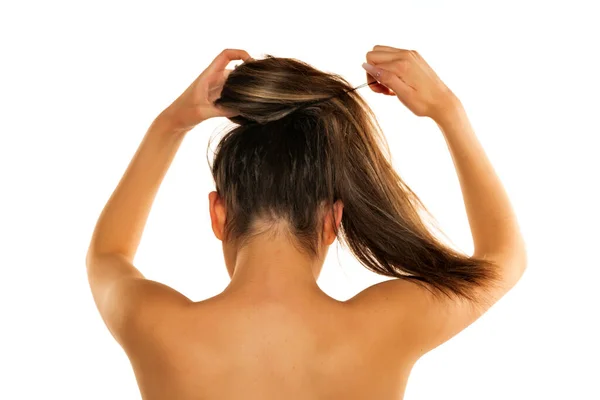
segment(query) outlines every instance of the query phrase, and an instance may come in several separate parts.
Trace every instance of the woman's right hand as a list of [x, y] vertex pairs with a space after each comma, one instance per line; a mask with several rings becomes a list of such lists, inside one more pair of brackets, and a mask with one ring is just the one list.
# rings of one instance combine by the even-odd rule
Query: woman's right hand
[[372, 82], [374, 78], [379, 84], [371, 85], [371, 90], [388, 95], [396, 95], [403, 104], [417, 116], [426, 116], [436, 120], [442, 117], [444, 113], [456, 105], [458, 100], [452, 91], [448, 88], [420, 55], [417, 51], [377, 45], [366, 54], [367, 63], [363, 64], [363, 68], [367, 71], [367, 81]]

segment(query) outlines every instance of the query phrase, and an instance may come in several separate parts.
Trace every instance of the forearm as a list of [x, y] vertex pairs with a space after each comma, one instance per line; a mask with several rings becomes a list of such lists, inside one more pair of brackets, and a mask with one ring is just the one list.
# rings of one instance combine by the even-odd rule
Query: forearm
[[435, 121], [442, 131], [452, 157], [458, 176], [474, 243], [474, 255], [480, 256], [487, 254], [509, 254], [520, 262], [525, 263], [525, 248], [516, 217], [507, 194], [502, 184], [475, 133], [464, 108], [457, 98], [453, 105], [443, 115]]
[[138, 248], [147, 219], [156, 194], [165, 175], [186, 133], [172, 131], [166, 122], [158, 118], [151, 125], [119, 183], [103, 210], [96, 225], [88, 252], [97, 254], [104, 253], [117, 253], [123, 255], [132, 261]]

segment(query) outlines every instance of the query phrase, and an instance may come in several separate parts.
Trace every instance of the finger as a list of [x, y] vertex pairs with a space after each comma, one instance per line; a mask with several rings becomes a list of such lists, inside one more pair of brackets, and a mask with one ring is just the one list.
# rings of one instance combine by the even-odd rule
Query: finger
[[396, 71], [398, 65], [394, 62], [389, 63], [384, 63], [374, 66], [367, 64], [363, 64], [363, 68], [377, 80], [381, 84], [391, 90], [400, 97], [408, 95], [412, 92], [414, 92], [414, 88], [412, 87], [399, 76]]
[[[385, 75], [388, 77], [397, 77], [404, 85], [409, 87], [415, 90], [410, 72], [408, 66], [410, 62], [396, 60], [386, 63], [377, 64], [374, 66], [384, 72], [380, 75]], [[381, 79], [377, 79], [381, 82]]]
[[372, 51], [377, 51], [395, 53], [402, 55], [409, 55], [412, 53], [416, 53], [416, 51], [414, 50], [398, 48], [387, 46], [386, 46], [377, 45], [373, 47]]
[[374, 51], [386, 51], [390, 52], [407, 51], [404, 49], [402, 49], [389, 46], [379, 45], [375, 45], [373, 48]]
[[243, 60], [245, 61], [252, 57], [245, 51], [240, 49], [225, 49], [214, 59], [207, 69], [213, 71], [224, 70], [231, 61], [236, 60]]
[[405, 59], [409, 57], [409, 53], [400, 52], [378, 51], [369, 51], [366, 55], [366, 59], [369, 64], [373, 65], [381, 63], [389, 62], [395, 60], [401, 59]]
[[408, 56], [414, 56], [418, 58], [421, 58], [420, 54], [415, 50], [404, 49], [387, 46], [378, 45], [374, 46], [372, 51], [387, 52], [397, 53], [401, 55]]
[[[383, 62], [387, 60], [393, 60], [398, 58], [399, 56], [397, 51], [390, 52], [383, 50], [376, 50], [378, 51], [368, 52], [367, 55], [367, 63], [371, 64], [371, 65]], [[382, 94], [387, 95], [395, 95], [394, 91], [381, 83], [369, 84], [372, 91]], [[367, 72], [367, 82], [377, 82], [376, 78], [372, 75]], [[373, 48], [382, 48], [393, 49], [386, 46], [376, 46]], [[375, 57], [371, 56], [375, 53]]]
[[414, 80], [413, 72], [415, 68], [410, 68], [416, 63], [412, 60], [402, 59], [396, 59], [391, 61], [373, 64], [366, 64], [365, 70], [371, 74], [375, 79], [381, 82], [381, 80], [377, 73], [381, 74], [386, 71], [392, 73], [410, 86], [415, 86], [411, 84]]
[[371, 90], [377, 93], [379, 93], [387, 95], [393, 95], [396, 94], [387, 87], [377, 82], [377, 81], [373, 76], [368, 73], [366, 74], [367, 78], [367, 81]]

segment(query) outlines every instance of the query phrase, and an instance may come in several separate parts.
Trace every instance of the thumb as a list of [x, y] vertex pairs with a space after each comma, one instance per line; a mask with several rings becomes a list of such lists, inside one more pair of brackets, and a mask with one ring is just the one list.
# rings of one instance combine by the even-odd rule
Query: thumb
[[386, 69], [386, 64], [378, 64], [378, 66], [374, 66], [367, 63], [363, 63], [362, 67], [381, 84], [392, 90], [394, 93], [400, 97], [402, 97], [409, 94], [413, 89], [400, 79], [391, 69]]

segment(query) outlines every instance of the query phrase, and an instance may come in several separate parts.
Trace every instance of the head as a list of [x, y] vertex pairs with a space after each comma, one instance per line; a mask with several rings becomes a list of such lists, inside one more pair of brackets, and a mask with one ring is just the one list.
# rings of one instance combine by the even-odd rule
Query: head
[[373, 113], [364, 100], [345, 79], [336, 74], [324, 72], [295, 59], [268, 56], [264, 59], [246, 61], [230, 73], [215, 104], [234, 111], [239, 115], [229, 118], [235, 124], [218, 143], [211, 168], [217, 190], [208, 195], [213, 232], [223, 243], [226, 264], [230, 274], [234, 273], [236, 252], [256, 239], [286, 240], [316, 265], [315, 278], [319, 273], [327, 250], [336, 238], [351, 251], [366, 268], [381, 275], [412, 280], [427, 287], [435, 294], [471, 296], [469, 289], [476, 285], [483, 285], [495, 278], [495, 266], [487, 261], [471, 258], [445, 245], [426, 226], [420, 214], [426, 213], [434, 220], [419, 199], [392, 168], [388, 146]]

